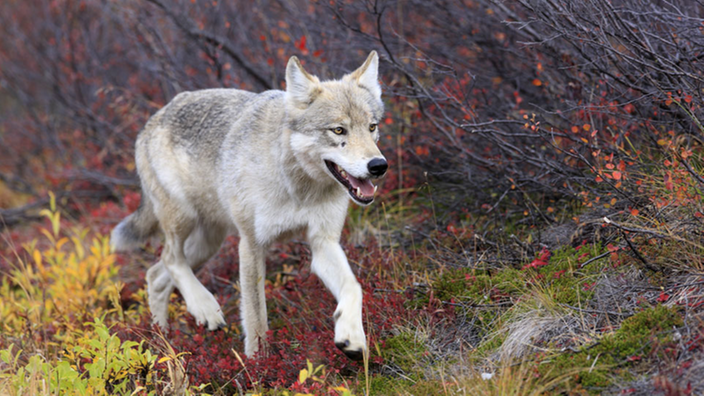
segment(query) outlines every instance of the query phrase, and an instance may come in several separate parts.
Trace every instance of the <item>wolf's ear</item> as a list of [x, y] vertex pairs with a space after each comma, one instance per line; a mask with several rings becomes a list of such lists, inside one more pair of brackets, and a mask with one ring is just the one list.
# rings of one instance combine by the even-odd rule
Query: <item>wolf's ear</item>
[[319, 79], [315, 76], [313, 76], [306, 72], [297, 57], [293, 56], [288, 61], [286, 72], [286, 93], [296, 106], [304, 108], [314, 101], [320, 93], [322, 89]]
[[360, 85], [368, 89], [377, 99], [381, 99], [381, 87], [378, 81], [378, 56], [376, 51], [372, 51], [362, 66], [350, 74], [345, 77], [354, 81], [356, 81]]

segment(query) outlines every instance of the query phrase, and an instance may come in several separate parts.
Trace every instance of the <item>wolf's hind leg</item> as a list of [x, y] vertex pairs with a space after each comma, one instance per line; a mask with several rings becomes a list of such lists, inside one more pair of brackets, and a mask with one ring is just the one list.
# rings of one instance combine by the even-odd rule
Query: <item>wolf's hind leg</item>
[[[169, 273], [161, 261], [148, 269], [147, 276], [149, 305], [153, 320], [157, 324], [162, 328], [166, 328], [168, 324], [168, 305], [170, 300], [170, 296], [174, 289], [175, 285]], [[200, 225], [193, 230], [185, 242], [184, 253], [189, 264], [195, 271], [213, 255], [217, 252], [224, 238], [226, 231], [221, 227], [213, 225], [208, 227]]]
[[158, 325], [163, 329], [166, 329], [168, 325], [168, 307], [170, 296], [174, 289], [174, 284], [168, 272], [161, 261], [148, 269], [146, 277], [148, 289], [148, 300], [153, 322]]
[[196, 271], [209, 259], [218, 251], [225, 238], [227, 232], [225, 228], [219, 225], [213, 224], [199, 224], [191, 233], [186, 240], [184, 248], [184, 253], [190, 266]]
[[187, 305], [187, 309], [195, 318], [197, 323], [206, 325], [209, 330], [215, 330], [225, 325], [223, 313], [216, 299], [201, 283], [194, 274], [192, 266], [187, 257], [185, 248], [187, 237], [196, 229], [195, 221], [182, 220], [180, 223], [167, 225], [162, 223], [166, 239], [162, 257], [162, 261], [174, 284], [180, 291]]
[[267, 315], [265, 295], [265, 249], [257, 244], [254, 238], [241, 235], [239, 248], [242, 322], [245, 336], [245, 354], [251, 358], [258, 350], [260, 342], [264, 339], [268, 330]]
[[363, 297], [361, 287], [350, 268], [344, 252], [338, 242], [325, 236], [318, 238], [314, 236], [310, 239], [312, 254], [312, 260], [311, 269], [323, 282], [337, 300], [338, 305], [334, 313], [335, 322], [335, 345], [345, 353], [350, 359], [361, 360], [367, 351], [366, 340], [362, 320], [362, 301]]

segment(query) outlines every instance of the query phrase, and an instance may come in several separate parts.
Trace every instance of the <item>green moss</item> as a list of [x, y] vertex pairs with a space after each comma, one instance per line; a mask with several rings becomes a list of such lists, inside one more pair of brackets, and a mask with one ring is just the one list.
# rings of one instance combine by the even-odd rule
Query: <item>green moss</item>
[[[376, 375], [371, 377], [369, 390], [368, 394], [373, 395], [395, 395], [403, 393], [403, 391], [413, 384], [410, 381], [397, 378], [392, 378], [381, 375]], [[365, 394], [364, 389], [360, 389], [354, 394]]]
[[[435, 380], [409, 380], [389, 377], [381, 375], [371, 376], [368, 395], [403, 395], [432, 396], [440, 394], [444, 394], [442, 382]], [[364, 389], [359, 387], [353, 394], [361, 395], [365, 394]]]
[[427, 351], [425, 346], [415, 335], [408, 331], [404, 331], [387, 339], [382, 350], [382, 356], [390, 362], [392, 362], [410, 376], [416, 363], [425, 355]]
[[[546, 265], [535, 268], [519, 269], [508, 267], [492, 271], [480, 271], [464, 268], [445, 271], [431, 286], [434, 297], [442, 301], [454, 301], [461, 304], [465, 303], [470, 309], [462, 313], [473, 315], [476, 310], [471, 307], [501, 302], [514, 297], [518, 297], [527, 292], [530, 284], [549, 289], [556, 302], [572, 305], [589, 300], [593, 294], [585, 285], [591, 277], [600, 271], [600, 267], [596, 262], [582, 269], [578, 268], [580, 264], [606, 251], [600, 245], [586, 245], [577, 250], [572, 247], [563, 247], [553, 252]], [[428, 303], [429, 295], [424, 295], [415, 300], [417, 306]]]
[[[525, 292], [525, 278], [520, 270], [512, 268], [506, 268], [493, 272], [479, 271], [463, 268], [446, 271], [431, 284], [431, 291], [434, 298], [444, 302], [453, 302], [457, 313], [472, 318], [479, 319], [475, 324], [488, 330], [490, 324], [497, 318], [501, 311], [495, 304], [503, 303], [519, 296]], [[429, 301], [430, 293], [417, 297], [411, 304], [415, 307], [425, 306]]]
[[653, 337], [658, 344], [671, 341], [670, 335], [667, 332], [672, 329], [683, 325], [683, 320], [681, 316], [674, 308], [670, 308], [663, 306], [659, 306], [645, 310], [623, 321], [621, 328], [614, 335], [611, 339], [603, 340], [602, 345], [604, 351], [612, 351], [622, 359], [626, 357], [641, 354], [648, 354], [653, 345], [647, 345]]
[[593, 298], [593, 290], [591, 289], [592, 279], [600, 270], [602, 266], [598, 263], [592, 263], [580, 270], [579, 265], [604, 252], [606, 250], [598, 245], [586, 245], [577, 250], [570, 246], [560, 248], [553, 252], [547, 265], [539, 267], [535, 270], [529, 270], [536, 274], [534, 281], [544, 288], [557, 303], [577, 306]]
[[580, 385], [591, 392], [596, 392], [610, 385], [614, 377], [621, 377], [626, 380], [631, 379], [631, 371], [639, 368], [644, 360], [653, 353], [656, 346], [673, 341], [667, 331], [683, 325], [683, 321], [679, 313], [674, 309], [662, 306], [658, 306], [643, 311], [625, 320], [619, 330], [603, 337], [598, 344], [592, 347], [588, 347], [579, 352], [558, 355], [548, 364], [542, 365], [539, 369], [543, 374], [547, 374], [547, 370], [553, 370], [557, 372], [565, 372], [573, 370], [580, 370], [569, 385], [574, 386]]

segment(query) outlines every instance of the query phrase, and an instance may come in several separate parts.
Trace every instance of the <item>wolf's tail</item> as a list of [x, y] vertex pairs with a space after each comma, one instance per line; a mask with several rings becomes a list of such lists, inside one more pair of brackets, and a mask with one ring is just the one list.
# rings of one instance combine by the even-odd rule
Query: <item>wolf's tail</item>
[[111, 245], [115, 251], [127, 251], [136, 248], [149, 237], [157, 231], [158, 221], [154, 213], [153, 205], [147, 196], [143, 194], [140, 206], [136, 211], [121, 221], [113, 230], [111, 234]]

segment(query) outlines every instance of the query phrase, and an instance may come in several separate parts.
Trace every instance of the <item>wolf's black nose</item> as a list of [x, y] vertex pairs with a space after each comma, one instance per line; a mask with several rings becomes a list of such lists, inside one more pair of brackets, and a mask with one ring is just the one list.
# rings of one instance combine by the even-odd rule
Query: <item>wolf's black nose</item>
[[378, 177], [384, 175], [388, 168], [388, 164], [386, 160], [382, 158], [373, 158], [368, 164], [368, 169], [371, 174]]

